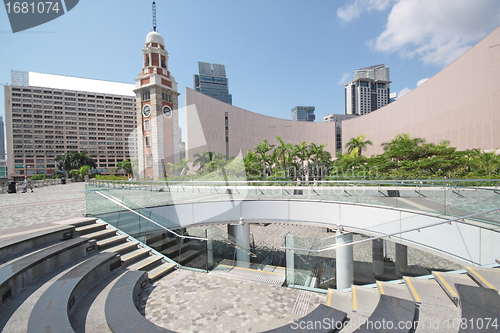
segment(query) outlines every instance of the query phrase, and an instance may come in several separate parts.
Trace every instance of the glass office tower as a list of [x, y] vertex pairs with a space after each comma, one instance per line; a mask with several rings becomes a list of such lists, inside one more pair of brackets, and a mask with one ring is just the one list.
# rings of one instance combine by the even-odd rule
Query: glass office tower
[[214, 64], [203, 62], [198, 62], [199, 71], [199, 75], [194, 74], [194, 89], [197, 91], [221, 101], [232, 105], [232, 96], [228, 90], [228, 79], [226, 78], [225, 65]]

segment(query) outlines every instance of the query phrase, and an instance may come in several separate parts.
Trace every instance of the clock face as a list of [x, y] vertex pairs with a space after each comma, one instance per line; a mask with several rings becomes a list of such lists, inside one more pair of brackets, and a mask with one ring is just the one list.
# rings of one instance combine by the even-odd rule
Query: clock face
[[151, 113], [151, 109], [149, 105], [145, 105], [142, 110], [143, 116], [147, 118], [148, 117], [149, 117]]
[[163, 114], [166, 118], [170, 118], [172, 116], [172, 112], [173, 113], [171, 108], [167, 105], [166, 105], [164, 106], [163, 106], [162, 110]]

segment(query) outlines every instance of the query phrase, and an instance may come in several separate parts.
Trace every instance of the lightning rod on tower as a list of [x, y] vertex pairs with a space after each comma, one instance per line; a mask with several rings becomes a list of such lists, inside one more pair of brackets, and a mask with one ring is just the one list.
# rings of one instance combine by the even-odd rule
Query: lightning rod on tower
[[156, 6], [154, 0], [152, 3], [152, 10], [153, 28], [155, 32], [156, 30]]

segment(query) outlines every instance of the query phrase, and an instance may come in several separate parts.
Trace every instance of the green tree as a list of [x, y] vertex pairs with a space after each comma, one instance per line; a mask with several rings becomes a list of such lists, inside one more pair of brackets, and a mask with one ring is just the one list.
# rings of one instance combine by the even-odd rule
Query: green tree
[[122, 170], [125, 174], [129, 174], [133, 172], [132, 163], [132, 162], [126, 159], [121, 162], [118, 162], [116, 165], [117, 170]]
[[369, 140], [364, 140], [366, 134], [363, 134], [355, 138], [351, 138], [348, 143], [344, 146], [348, 149], [349, 154], [356, 152], [358, 156], [362, 156], [362, 151], [365, 150], [367, 145], [373, 145], [373, 143]]

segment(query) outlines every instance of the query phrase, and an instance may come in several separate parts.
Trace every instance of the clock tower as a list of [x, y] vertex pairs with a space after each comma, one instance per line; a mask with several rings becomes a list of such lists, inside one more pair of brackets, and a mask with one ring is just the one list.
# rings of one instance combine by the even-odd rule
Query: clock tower
[[167, 163], [178, 163], [180, 159], [180, 128], [178, 124], [178, 98], [177, 85], [168, 68], [168, 53], [165, 49], [163, 37], [157, 32], [154, 25], [154, 30], [147, 34], [145, 46], [142, 50], [144, 65], [141, 72], [135, 80], [136, 84], [135, 92], [136, 96], [137, 124], [137, 143], [139, 178], [159, 180], [165, 178], [169, 169]]

